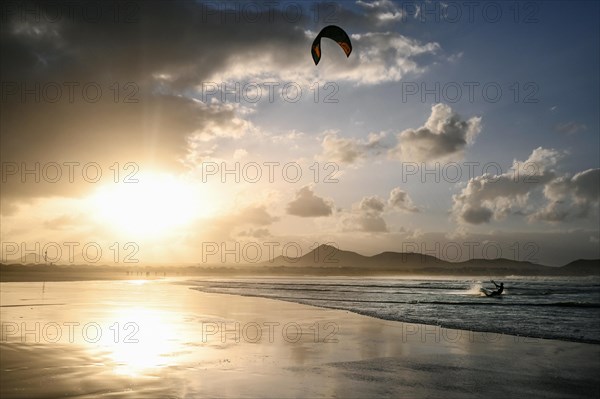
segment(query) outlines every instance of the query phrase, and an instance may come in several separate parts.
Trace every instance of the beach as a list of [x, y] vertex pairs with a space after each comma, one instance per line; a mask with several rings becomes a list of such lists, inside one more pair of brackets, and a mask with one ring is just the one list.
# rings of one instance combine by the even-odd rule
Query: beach
[[600, 345], [450, 329], [427, 325], [383, 320], [350, 312], [264, 298], [201, 292], [191, 289], [193, 283], [181, 280], [124, 281], [42, 282], [1, 283], [0, 397], [4, 398], [99, 397], [161, 397], [184, 398], [211, 397], [438, 397], [442, 398], [497, 397], [591, 398], [600, 396]]

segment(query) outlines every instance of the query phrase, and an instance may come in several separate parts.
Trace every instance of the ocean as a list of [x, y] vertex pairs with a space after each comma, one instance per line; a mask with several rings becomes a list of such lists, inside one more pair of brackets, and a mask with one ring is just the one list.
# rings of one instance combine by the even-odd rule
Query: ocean
[[264, 278], [208, 279], [194, 282], [195, 288], [204, 292], [263, 297], [335, 309], [342, 309], [382, 319], [433, 325], [442, 327], [536, 338], [544, 338], [600, 344], [600, 279], [591, 277], [578, 278], [532, 277], [511, 277], [501, 280], [506, 287], [501, 297], [487, 297], [480, 292], [481, 288], [495, 288], [490, 281], [475, 278], [433, 279], [335, 277], [329, 278], [307, 278]]

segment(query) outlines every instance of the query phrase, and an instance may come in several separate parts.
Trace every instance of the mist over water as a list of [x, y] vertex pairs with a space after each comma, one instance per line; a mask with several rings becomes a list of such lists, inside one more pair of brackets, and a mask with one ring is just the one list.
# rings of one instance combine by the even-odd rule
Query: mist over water
[[514, 277], [502, 280], [506, 288], [500, 297], [487, 297], [481, 292], [481, 288], [494, 289], [493, 284], [488, 280], [463, 278], [448, 280], [389, 278], [344, 278], [336, 277], [324, 279], [298, 279], [268, 278], [196, 281], [197, 289], [206, 292], [265, 297], [323, 307], [348, 310], [382, 319], [436, 325], [443, 327], [582, 342], [600, 343], [600, 278], [560, 278]]

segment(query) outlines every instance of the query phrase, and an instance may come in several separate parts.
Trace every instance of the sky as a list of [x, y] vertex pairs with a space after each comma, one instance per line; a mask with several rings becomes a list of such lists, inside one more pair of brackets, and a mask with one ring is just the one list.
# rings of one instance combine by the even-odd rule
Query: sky
[[[600, 161], [599, 120], [599, 3], [593, 2], [453, 2], [360, 0], [353, 2], [292, 2], [270, 1], [230, 2], [3, 2], [1, 12], [1, 143], [0, 237], [2, 262], [22, 259], [31, 262], [114, 264], [252, 264], [282, 254], [292, 257], [305, 254], [322, 243], [368, 255], [386, 251], [422, 252], [452, 261], [498, 257], [560, 266], [576, 259], [600, 257], [599, 211]], [[322, 28], [333, 23], [349, 34], [353, 49], [348, 58], [334, 41], [323, 38], [321, 62], [315, 66], [310, 53], [311, 43]]]

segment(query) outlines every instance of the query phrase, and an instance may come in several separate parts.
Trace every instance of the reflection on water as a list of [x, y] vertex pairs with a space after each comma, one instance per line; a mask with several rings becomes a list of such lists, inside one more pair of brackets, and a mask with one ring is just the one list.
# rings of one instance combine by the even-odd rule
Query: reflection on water
[[[102, 364], [120, 375], [137, 376], [157, 371], [153, 369], [177, 365], [185, 357], [187, 344], [197, 341], [198, 333], [197, 326], [182, 323], [186, 313], [181, 311], [190, 299], [187, 290], [170, 290], [168, 284], [147, 283], [143, 280], [112, 282], [46, 283], [42, 292], [38, 283], [3, 284], [1, 293], [2, 329], [1, 342], [38, 345], [66, 344], [92, 358], [102, 355]], [[179, 298], [173, 297], [178, 291]]]
[[113, 314], [108, 318], [115, 321], [110, 328], [111, 333], [104, 336], [102, 342], [110, 351], [110, 357], [115, 363], [114, 371], [118, 374], [135, 375], [140, 375], [148, 369], [174, 365], [175, 359], [171, 354], [178, 351], [183, 333], [174, 320], [173, 313], [158, 311], [143, 307], [135, 307], [127, 309], [115, 309]]

